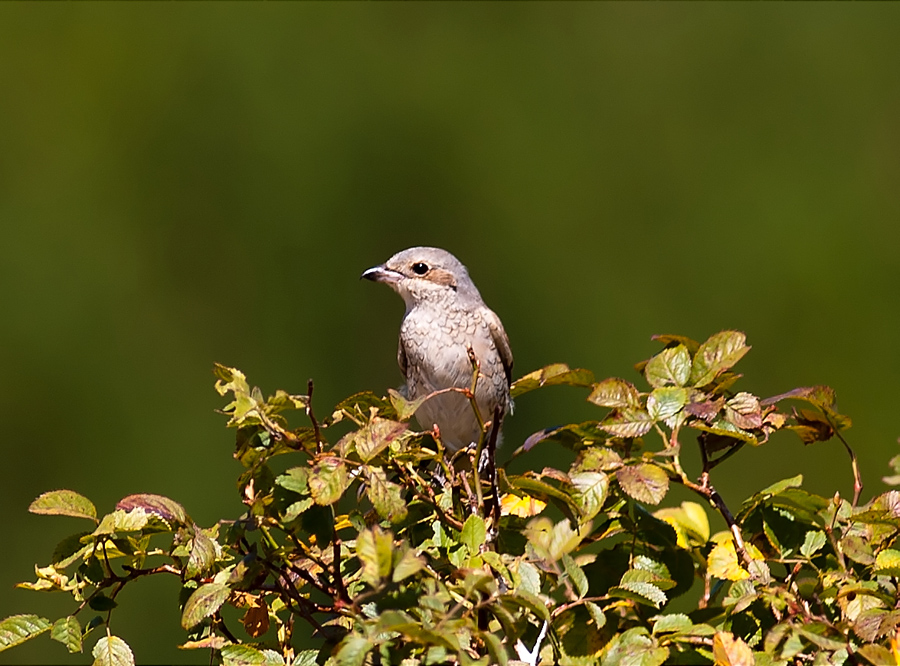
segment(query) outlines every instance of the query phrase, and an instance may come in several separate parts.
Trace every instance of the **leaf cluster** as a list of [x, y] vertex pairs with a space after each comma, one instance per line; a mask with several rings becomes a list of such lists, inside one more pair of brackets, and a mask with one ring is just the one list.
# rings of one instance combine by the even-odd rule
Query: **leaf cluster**
[[[679, 336], [658, 336], [664, 349], [638, 366], [648, 390], [618, 377], [596, 381], [591, 372], [556, 363], [522, 377], [511, 388], [515, 396], [561, 384], [584, 387], [588, 401], [606, 410], [596, 420], [542, 430], [521, 443], [513, 458], [539, 447], [564, 447], [576, 453], [572, 465], [514, 474], [494, 460], [497, 430], [487, 418], [482, 439], [469, 449], [454, 453], [444, 448], [438, 431], [417, 432], [409, 422], [419, 404], [397, 394], [358, 393], [344, 400], [322, 421], [314, 415], [311, 382], [304, 395], [279, 391], [267, 398], [236, 369], [216, 365], [217, 391], [231, 400], [222, 411], [236, 432], [235, 458], [243, 467], [236, 486], [244, 513], [203, 529], [174, 500], [149, 494], [127, 496], [102, 518], [88, 498], [67, 489], [44, 493], [31, 504], [32, 513], [70, 516], [90, 526], [62, 540], [28, 589], [72, 594], [73, 612], [54, 621], [34, 615], [15, 615], [0, 622], [0, 650], [47, 632], [71, 652], [81, 652], [92, 631], [101, 634], [92, 649], [96, 664], [134, 664], [131, 648], [108, 628], [121, 590], [137, 577], [176, 576], [182, 585], [180, 608], [185, 650], [210, 650], [216, 663], [358, 666], [365, 664], [600, 664], [612, 666], [897, 663], [900, 592], [900, 494], [893, 490], [857, 507], [861, 483], [852, 450], [841, 433], [850, 426], [828, 386], [808, 387], [764, 399], [733, 388], [740, 377], [733, 368], [750, 349], [742, 332], [724, 331], [701, 343]], [[807, 444], [837, 436], [848, 450], [857, 494], [852, 500], [820, 497], [803, 490], [800, 476], [757, 492], [732, 513], [712, 484], [712, 471], [746, 445], [761, 446], [778, 430], [794, 431]], [[688, 441], [700, 451], [701, 467], [691, 476], [681, 466], [681, 446]], [[673, 482], [691, 490], [698, 500], [662, 505]], [[721, 514], [730, 529], [711, 534], [709, 511]], [[480, 375], [474, 362], [471, 388], [455, 390], [472, 399]], [[299, 412], [307, 425], [291, 427], [286, 416]], [[900, 481], [899, 455], [887, 481]], [[670, 605], [686, 595], [679, 613]]]

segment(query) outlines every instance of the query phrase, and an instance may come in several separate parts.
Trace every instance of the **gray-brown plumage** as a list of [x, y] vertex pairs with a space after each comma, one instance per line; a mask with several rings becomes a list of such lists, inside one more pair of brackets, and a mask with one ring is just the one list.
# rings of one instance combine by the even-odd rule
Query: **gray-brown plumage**
[[[483, 420], [492, 420], [496, 406], [505, 416], [510, 404], [509, 390], [513, 360], [507, 335], [498, 316], [486, 306], [463, 264], [446, 250], [429, 247], [413, 247], [396, 254], [383, 264], [366, 270], [360, 277], [387, 284], [403, 298], [406, 308], [400, 331], [398, 362], [405, 377], [408, 398], [415, 399], [449, 387], [470, 388], [473, 369], [468, 350], [472, 350], [481, 367], [474, 396]], [[459, 392], [448, 392], [424, 401], [415, 416], [423, 428], [438, 426], [444, 444], [448, 449], [457, 450], [479, 440], [481, 431], [469, 400]]]

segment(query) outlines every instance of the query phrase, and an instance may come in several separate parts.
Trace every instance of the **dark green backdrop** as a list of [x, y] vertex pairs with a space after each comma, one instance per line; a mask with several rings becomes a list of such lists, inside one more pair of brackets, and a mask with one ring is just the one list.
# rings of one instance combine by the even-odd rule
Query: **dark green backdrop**
[[[749, 390], [769, 395], [812, 383], [830, 383], [855, 424], [848, 437], [858, 449], [869, 496], [880, 491], [885, 462], [897, 449], [900, 195], [900, 6], [576, 4], [460, 5], [0, 4], [0, 415], [4, 437], [0, 505], [5, 524], [0, 571], [0, 616], [21, 612], [64, 614], [72, 602], [11, 588], [47, 560], [57, 540], [82, 526], [74, 519], [31, 517], [25, 507], [41, 491], [67, 487], [89, 495], [105, 513], [124, 494], [152, 491], [176, 498], [203, 526], [240, 511], [231, 433], [224, 429], [210, 368], [215, 360], [240, 367], [263, 388], [302, 391], [313, 376], [320, 413], [357, 389], [384, 390], [401, 382], [394, 358], [402, 302], [383, 287], [358, 281], [360, 272], [410, 244], [448, 247], [466, 263], [489, 304], [502, 316], [514, 347], [518, 375], [555, 360], [637, 380], [632, 364], [656, 351], [652, 333], [680, 333], [703, 339], [724, 327], [745, 330], [754, 349], [740, 365]], [[835, 441], [806, 449], [791, 437], [780, 437], [725, 464], [718, 485], [733, 505], [764, 484], [802, 472], [813, 491], [851, 493], [845, 454]], [[140, 662], [206, 663], [207, 655], [178, 652], [177, 583], [143, 580], [122, 594], [112, 629], [132, 645]], [[523, 397], [507, 427], [506, 450], [545, 425], [599, 416], [578, 391], [558, 388]], [[89, 663], [45, 638], [0, 656], [0, 663]]]

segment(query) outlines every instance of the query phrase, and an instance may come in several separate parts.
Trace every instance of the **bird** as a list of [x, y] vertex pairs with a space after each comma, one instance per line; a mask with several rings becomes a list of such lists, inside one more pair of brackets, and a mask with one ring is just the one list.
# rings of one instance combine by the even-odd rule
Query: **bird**
[[[473, 357], [479, 370], [474, 396], [482, 421], [498, 421], [491, 425], [499, 430], [503, 418], [511, 408], [510, 392], [513, 358], [508, 337], [500, 319], [484, 302], [464, 265], [451, 252], [435, 247], [413, 247], [397, 253], [386, 261], [363, 272], [361, 278], [386, 284], [401, 296], [406, 306], [400, 329], [397, 359], [406, 381], [406, 398], [415, 400], [448, 388], [470, 389], [473, 376]], [[437, 427], [442, 444], [451, 452], [476, 444], [483, 433], [469, 398], [461, 392], [449, 391], [426, 399], [418, 408], [414, 416], [423, 428]]]

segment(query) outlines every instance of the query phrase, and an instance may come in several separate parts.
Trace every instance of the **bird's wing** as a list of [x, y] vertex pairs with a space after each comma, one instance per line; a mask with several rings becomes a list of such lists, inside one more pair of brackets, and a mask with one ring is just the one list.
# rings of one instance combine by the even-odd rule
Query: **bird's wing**
[[486, 306], [484, 309], [484, 317], [489, 329], [494, 344], [499, 353], [501, 360], [508, 382], [512, 382], [513, 355], [510, 346], [508, 337], [498, 316]]
[[407, 373], [407, 366], [408, 366], [406, 352], [403, 343], [402, 336], [398, 341], [397, 361], [403, 376], [406, 377]]

